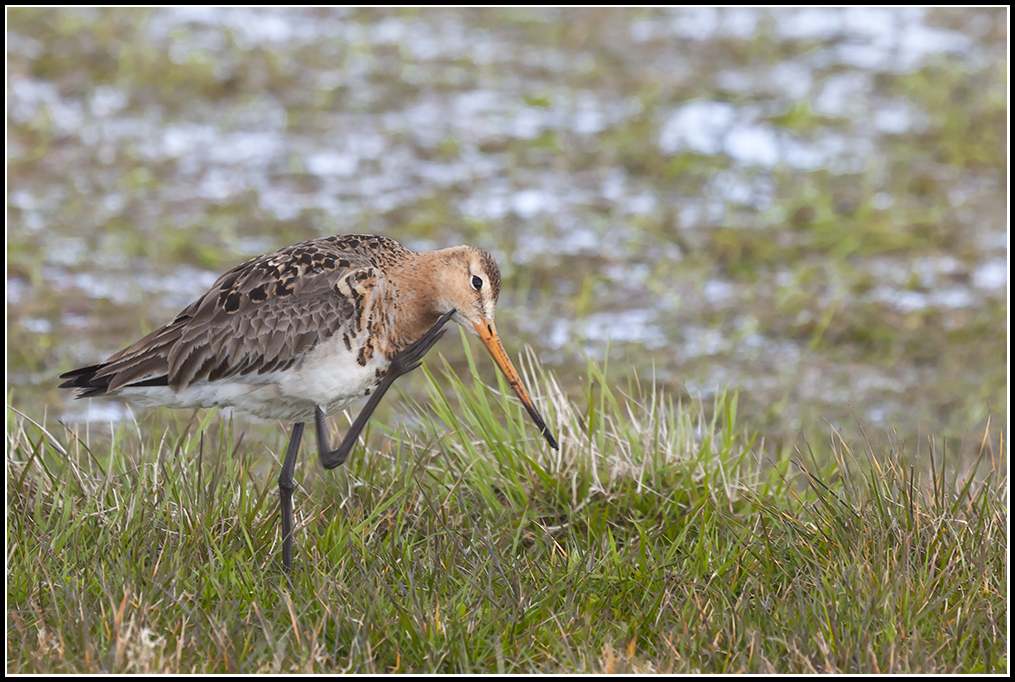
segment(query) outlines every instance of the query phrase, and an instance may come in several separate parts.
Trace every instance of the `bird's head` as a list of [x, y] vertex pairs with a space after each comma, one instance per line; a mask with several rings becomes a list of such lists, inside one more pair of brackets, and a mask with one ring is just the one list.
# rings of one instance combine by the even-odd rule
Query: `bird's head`
[[453, 308], [456, 312], [452, 319], [469, 332], [478, 336], [485, 346], [549, 444], [555, 449], [560, 449], [532, 401], [499, 338], [494, 323], [495, 311], [500, 292], [501, 281], [499, 267], [491, 255], [482, 249], [469, 246], [457, 246], [437, 252], [439, 260], [436, 270], [437, 302], [441, 313]]

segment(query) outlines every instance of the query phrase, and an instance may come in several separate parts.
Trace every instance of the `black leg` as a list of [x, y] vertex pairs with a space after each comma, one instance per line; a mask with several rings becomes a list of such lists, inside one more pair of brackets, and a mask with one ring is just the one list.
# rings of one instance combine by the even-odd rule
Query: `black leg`
[[326, 439], [323, 410], [319, 406], [315, 408], [315, 420], [321, 463], [327, 469], [332, 469], [344, 463], [375, 408], [379, 403], [384, 394], [397, 378], [419, 367], [424, 356], [446, 331], [441, 329], [457, 310], [453, 309], [443, 315], [426, 334], [394, 357], [385, 375], [365, 406], [352, 425], [338, 448], [332, 451]]
[[292, 567], [293, 521], [292, 494], [295, 488], [294, 469], [305, 423], [294, 423], [292, 435], [286, 453], [278, 481], [280, 498], [283, 545], [283, 562], [286, 570], [290, 571]]

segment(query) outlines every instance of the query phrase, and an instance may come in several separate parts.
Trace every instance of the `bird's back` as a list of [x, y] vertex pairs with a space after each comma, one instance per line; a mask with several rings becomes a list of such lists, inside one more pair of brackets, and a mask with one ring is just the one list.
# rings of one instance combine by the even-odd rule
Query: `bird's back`
[[289, 406], [279, 383], [296, 377], [309, 360], [322, 371], [339, 370], [333, 357], [323, 367], [321, 354], [346, 356], [337, 359], [357, 395], [331, 397], [331, 405], [357, 398], [380, 371], [383, 358], [375, 358], [369, 336], [371, 331], [367, 313], [385, 271], [413, 254], [393, 240], [374, 235], [346, 235], [314, 239], [251, 259], [224, 273], [206, 293], [184, 309], [173, 320], [99, 364], [65, 373], [62, 388], [79, 388], [78, 398], [110, 393], [139, 398], [150, 403], [178, 407], [235, 406], [267, 417], [290, 418], [306, 405]]

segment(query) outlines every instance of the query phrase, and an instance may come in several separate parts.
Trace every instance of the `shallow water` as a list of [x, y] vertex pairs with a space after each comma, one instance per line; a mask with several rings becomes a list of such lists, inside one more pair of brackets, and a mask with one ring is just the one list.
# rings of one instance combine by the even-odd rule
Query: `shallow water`
[[[815, 440], [832, 425], [850, 434], [858, 419], [869, 432], [979, 439], [988, 412], [1007, 429], [1007, 38], [1005, 10], [844, 9], [460, 10], [239, 9], [183, 8], [152, 10], [10, 10], [8, 32], [8, 382], [12, 404], [81, 420], [84, 408], [56, 389], [56, 374], [107, 356], [169, 318], [207, 288], [221, 271], [248, 257], [319, 235], [350, 232], [384, 233], [418, 250], [471, 242], [494, 253], [505, 277], [497, 324], [511, 350], [530, 343], [570, 390], [581, 392], [583, 354], [608, 363], [612, 376], [653, 375], [675, 393], [708, 399], [724, 388], [740, 388], [741, 414], [765, 435], [792, 440], [802, 428]], [[457, 344], [444, 343], [442, 352], [459, 359]]]

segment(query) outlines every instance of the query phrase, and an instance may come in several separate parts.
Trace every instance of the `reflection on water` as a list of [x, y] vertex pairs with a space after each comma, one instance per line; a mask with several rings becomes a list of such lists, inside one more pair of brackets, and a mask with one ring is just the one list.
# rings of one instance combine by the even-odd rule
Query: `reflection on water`
[[982, 383], [978, 368], [1004, 357], [1002, 341], [977, 341], [1002, 329], [1007, 283], [1005, 156], [990, 136], [1005, 134], [1006, 101], [1004, 12], [894, 8], [421, 11], [178, 8], [143, 11], [14, 13], [9, 31], [9, 320], [22, 341], [49, 335], [54, 349], [44, 360], [27, 351], [11, 361], [11, 383], [28, 387], [117, 349], [140, 330], [121, 321], [112, 335], [95, 313], [159, 324], [205, 290], [222, 270], [244, 258], [324, 233], [383, 232], [421, 250], [472, 241], [493, 251], [505, 266], [501, 328], [544, 350], [543, 359], [565, 373], [586, 354], [637, 367], [698, 395], [740, 386], [761, 427], [786, 432], [826, 415], [847, 420], [845, 403], [869, 405], [863, 417], [907, 431], [922, 418], [960, 430], [1005, 400], [999, 383]]

